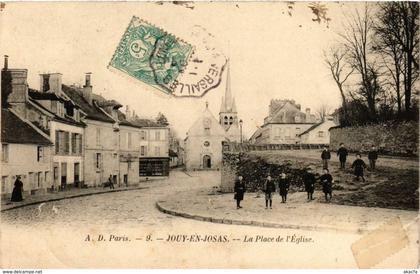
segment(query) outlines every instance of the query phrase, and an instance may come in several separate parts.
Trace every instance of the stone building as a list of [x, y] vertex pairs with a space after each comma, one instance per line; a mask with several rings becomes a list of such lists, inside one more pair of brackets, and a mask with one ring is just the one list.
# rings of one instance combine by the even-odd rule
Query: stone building
[[1, 117], [1, 127], [2, 131], [1, 136], [2, 147], [1, 170], [1, 190], [2, 198], [9, 197], [12, 192], [14, 183], [17, 177], [20, 176], [23, 183], [23, 188], [26, 195], [44, 191], [51, 186], [51, 153], [52, 143], [46, 134], [39, 130], [29, 122], [19, 117], [13, 110], [9, 109], [5, 106], [2, 106]]
[[315, 115], [311, 114], [310, 109], [306, 108], [305, 112], [301, 112], [301, 106], [293, 100], [271, 100], [269, 107], [269, 115], [264, 120], [264, 124], [259, 128], [255, 132], [250, 139], [251, 144], [295, 144], [300, 142], [300, 134], [317, 123]]
[[[80, 184], [83, 180], [83, 134], [85, 125], [82, 121], [85, 113], [62, 93], [61, 86], [61, 74], [55, 74], [41, 75], [41, 90], [37, 91], [29, 88], [27, 82], [27, 69], [12, 69], [8, 68], [8, 60], [5, 56], [5, 65], [2, 71], [2, 105], [9, 109], [20, 119], [26, 122], [38, 132], [50, 141], [54, 145], [51, 152], [51, 172], [43, 173], [44, 178], [40, 179], [46, 188], [56, 189], [63, 186], [75, 184]], [[32, 167], [29, 165], [26, 173], [29, 173]], [[21, 157], [14, 154], [9, 157]], [[10, 131], [6, 127], [5, 130]]]

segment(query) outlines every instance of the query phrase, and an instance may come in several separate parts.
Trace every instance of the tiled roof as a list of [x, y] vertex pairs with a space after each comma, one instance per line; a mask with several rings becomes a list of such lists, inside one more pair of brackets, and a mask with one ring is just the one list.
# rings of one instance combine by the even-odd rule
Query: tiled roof
[[316, 124], [315, 124], [312, 126], [308, 128], [308, 129], [298, 135], [301, 136], [311, 131], [323, 123], [324, 122], [320, 122]]
[[94, 104], [89, 104], [83, 96], [80, 90], [77, 90], [77, 88], [70, 87], [65, 85], [62, 85], [62, 89], [65, 94], [77, 105], [87, 114], [87, 118], [89, 119], [101, 121], [105, 122], [114, 123], [114, 120], [103, 112], [99, 107]]
[[48, 92], [48, 93], [36, 91], [36, 90], [29, 88], [28, 94], [32, 99], [37, 100], [50, 100], [61, 101], [65, 101], [64, 99], [58, 96], [54, 93]]
[[80, 121], [80, 122], [74, 120], [74, 119], [67, 117], [61, 117], [52, 112], [43, 106], [35, 100], [31, 99], [29, 99], [30, 102], [34, 104], [38, 107], [48, 112], [53, 115], [54, 115], [54, 120], [58, 121], [72, 125], [81, 126], [86, 126], [86, 124]]
[[[35, 144], [44, 145], [52, 145], [49, 139], [48, 139], [38, 132], [32, 127], [27, 123], [22, 120], [8, 109], [2, 109], [1, 114], [1, 141], [7, 143]], [[25, 155], [20, 155], [23, 157]]]

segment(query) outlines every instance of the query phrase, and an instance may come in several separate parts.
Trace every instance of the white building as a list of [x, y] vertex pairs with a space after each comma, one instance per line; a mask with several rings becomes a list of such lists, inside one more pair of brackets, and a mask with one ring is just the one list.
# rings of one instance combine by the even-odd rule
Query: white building
[[315, 124], [299, 135], [300, 139], [300, 143], [305, 144], [329, 144], [330, 142], [330, 134], [329, 129], [333, 127], [338, 126], [337, 125], [332, 117], [327, 117], [325, 121]]

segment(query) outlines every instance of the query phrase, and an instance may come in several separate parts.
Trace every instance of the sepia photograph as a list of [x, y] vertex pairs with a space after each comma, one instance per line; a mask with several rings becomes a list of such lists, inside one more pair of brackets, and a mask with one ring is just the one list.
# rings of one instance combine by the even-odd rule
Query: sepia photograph
[[7, 274], [30, 268], [37, 274], [49, 269], [320, 269], [399, 269], [399, 273], [416, 273], [419, 266], [419, 2], [396, 1], [378, 2], [209, 1], [205, 2], [181, 1], [118, 1], [10, 2], [0, 2], [1, 130], [1, 195], [0, 266]]

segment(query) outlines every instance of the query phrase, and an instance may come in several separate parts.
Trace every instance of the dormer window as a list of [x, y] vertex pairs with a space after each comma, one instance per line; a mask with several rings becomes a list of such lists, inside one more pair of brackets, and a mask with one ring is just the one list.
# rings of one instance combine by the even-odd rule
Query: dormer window
[[298, 115], [294, 117], [296, 119], [294, 119], [296, 123], [300, 123], [301, 121], [301, 117]]

